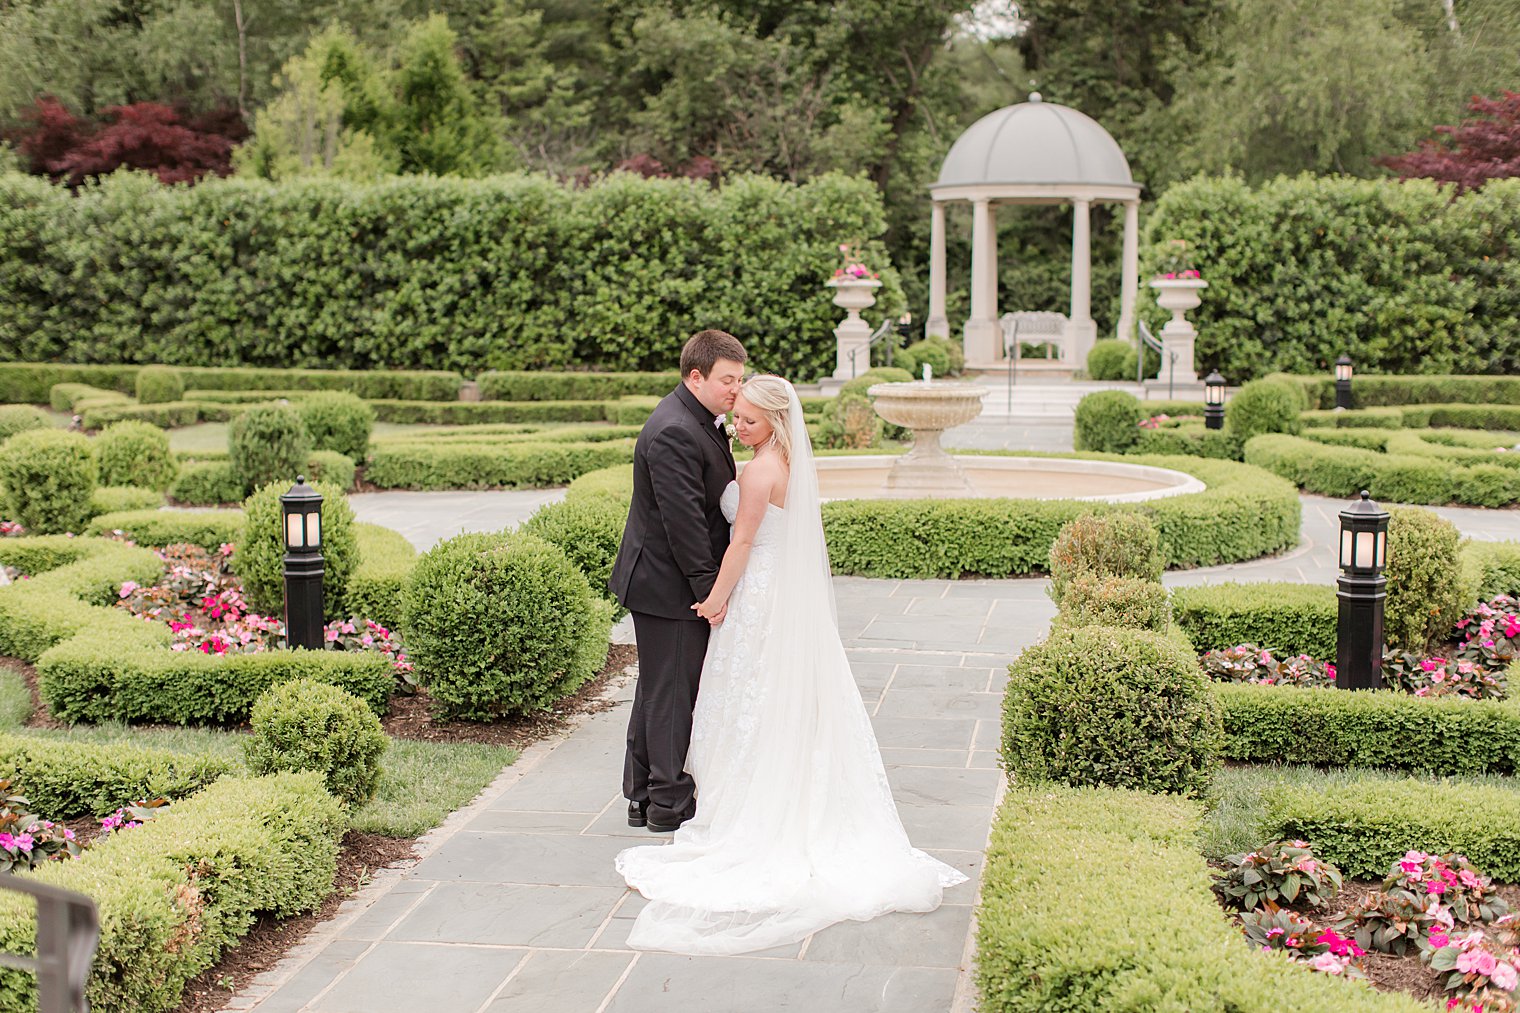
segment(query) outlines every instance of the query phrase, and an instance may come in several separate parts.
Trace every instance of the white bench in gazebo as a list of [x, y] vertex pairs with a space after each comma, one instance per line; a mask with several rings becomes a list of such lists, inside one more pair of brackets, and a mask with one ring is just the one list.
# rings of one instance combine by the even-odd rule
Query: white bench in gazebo
[[1002, 336], [1002, 351], [1005, 358], [1019, 358], [1019, 351], [1014, 343], [1050, 346], [1055, 353], [1047, 358], [1070, 364], [1072, 356], [1069, 342], [1068, 317], [1063, 313], [1047, 311], [1023, 311], [1006, 313], [999, 320]]

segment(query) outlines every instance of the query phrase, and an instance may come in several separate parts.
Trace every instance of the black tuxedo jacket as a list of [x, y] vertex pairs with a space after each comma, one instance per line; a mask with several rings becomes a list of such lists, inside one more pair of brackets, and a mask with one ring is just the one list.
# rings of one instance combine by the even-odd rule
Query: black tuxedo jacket
[[628, 610], [670, 619], [702, 620], [690, 607], [710, 594], [730, 538], [730, 528], [719, 507], [720, 496], [737, 474], [726, 433], [683, 383], [661, 401], [642, 429], [635, 448], [633, 495], [629, 515], [608, 587]]

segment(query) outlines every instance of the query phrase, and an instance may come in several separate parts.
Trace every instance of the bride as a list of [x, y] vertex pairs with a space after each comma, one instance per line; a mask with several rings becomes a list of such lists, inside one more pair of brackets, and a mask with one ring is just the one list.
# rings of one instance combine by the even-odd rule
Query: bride
[[891, 911], [927, 912], [940, 905], [943, 890], [967, 877], [911, 846], [896, 810], [873, 731], [839, 637], [821, 517], [817, 474], [799, 400], [786, 379], [762, 375], [746, 381], [733, 409], [737, 437], [756, 454], [722, 496], [721, 506], [732, 527], [732, 540], [709, 598], [693, 607], [705, 618], [723, 616], [707, 648], [686, 767], [697, 783], [697, 813], [677, 831], [670, 846], [633, 847], [618, 854], [616, 865], [626, 882], [649, 900], [628, 937], [631, 947], [694, 954], [734, 954], [791, 943], [842, 919], [867, 920]]

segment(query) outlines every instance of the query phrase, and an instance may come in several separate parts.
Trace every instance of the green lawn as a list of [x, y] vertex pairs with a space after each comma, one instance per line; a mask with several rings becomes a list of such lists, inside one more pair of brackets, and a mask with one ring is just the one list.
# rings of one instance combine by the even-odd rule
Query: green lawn
[[[393, 739], [382, 761], [383, 775], [375, 798], [353, 814], [352, 826], [354, 830], [401, 838], [412, 838], [438, 825], [451, 812], [468, 802], [519, 756], [518, 751], [505, 747], [465, 743], [435, 743]], [[80, 725], [64, 730], [20, 729], [30, 710], [30, 696], [17, 673], [0, 669], [0, 730], [31, 736], [102, 744], [129, 741], [135, 744], [195, 753], [213, 753], [241, 763], [244, 732], [200, 728], [139, 728], [123, 724]]]
[[1208, 799], [1210, 809], [1205, 818], [1200, 837], [1201, 850], [1208, 859], [1219, 859], [1228, 855], [1254, 849], [1269, 842], [1271, 829], [1265, 829], [1266, 807], [1263, 794], [1278, 785], [1313, 788], [1325, 788], [1372, 780], [1399, 781], [1413, 779], [1429, 783], [1482, 785], [1507, 789], [1520, 794], [1520, 778], [1501, 775], [1455, 776], [1411, 775], [1400, 772], [1350, 768], [1323, 769], [1305, 766], [1282, 765], [1228, 766], [1216, 777]]

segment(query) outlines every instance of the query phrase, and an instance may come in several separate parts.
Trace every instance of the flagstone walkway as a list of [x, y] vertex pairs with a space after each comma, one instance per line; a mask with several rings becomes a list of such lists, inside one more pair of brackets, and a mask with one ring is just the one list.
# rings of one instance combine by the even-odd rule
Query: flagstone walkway
[[[697, 958], [629, 950], [624, 941], [643, 900], [623, 887], [611, 864], [619, 849], [661, 839], [626, 826], [620, 790], [623, 735], [634, 683], [627, 676], [610, 690], [615, 708], [588, 718], [570, 733], [530, 749], [477, 799], [420, 842], [415, 865], [381, 872], [279, 964], [224, 1007], [266, 1013], [413, 1013], [420, 1003], [443, 1013], [639, 1013], [674, 1010], [722, 1013], [799, 1010], [839, 1013], [969, 1013], [976, 1003], [970, 977], [974, 911], [984, 844], [1002, 783], [995, 765], [1001, 682], [1010, 659], [1043, 635], [1054, 610], [1041, 579], [986, 581], [899, 581], [840, 577], [835, 582], [841, 631], [862, 693], [872, 716], [904, 824], [917, 845], [968, 873], [972, 881], [948, 891], [939, 911], [833, 926], [795, 945], [746, 956]], [[554, 493], [367, 494], [351, 497], [359, 518], [393, 525], [422, 549], [462, 529], [495, 530], [522, 520]], [[1268, 579], [1331, 583], [1338, 501], [1304, 496], [1303, 545], [1277, 559], [1167, 574], [1168, 585]], [[1520, 512], [1442, 509], [1468, 536], [1520, 540]]]

